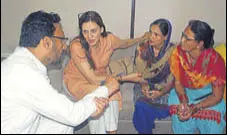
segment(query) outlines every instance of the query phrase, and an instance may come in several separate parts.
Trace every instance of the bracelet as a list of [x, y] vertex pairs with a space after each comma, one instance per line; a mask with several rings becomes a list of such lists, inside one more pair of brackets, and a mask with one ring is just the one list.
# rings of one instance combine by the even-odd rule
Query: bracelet
[[122, 78], [124, 74], [124, 72], [122, 72], [118, 74], [115, 76], [121, 80], [118, 81], [122, 81]]
[[188, 98], [186, 94], [183, 94], [179, 96], [179, 98], [180, 102], [187, 101], [188, 103]]

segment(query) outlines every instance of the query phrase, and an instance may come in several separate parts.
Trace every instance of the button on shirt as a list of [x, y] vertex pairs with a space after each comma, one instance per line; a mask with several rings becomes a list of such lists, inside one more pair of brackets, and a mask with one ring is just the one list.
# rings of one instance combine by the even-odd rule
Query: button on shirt
[[[1, 133], [38, 133], [42, 133], [42, 127], [48, 124], [44, 122], [51, 120], [50, 124], [54, 121], [64, 124], [61, 127], [68, 126], [76, 126], [80, 124], [88, 118], [91, 114], [95, 112], [96, 108], [94, 101], [94, 97], [108, 97], [108, 91], [107, 87], [103, 86], [98, 87], [95, 91], [89, 94], [79, 101], [75, 103], [69, 100], [66, 96], [59, 93], [51, 86], [49, 79], [47, 75], [47, 70], [45, 66], [27, 49], [22, 47], [17, 47], [13, 54], [8, 57], [8, 58], [1, 62]], [[59, 129], [59, 133], [64, 133], [66, 128], [63, 128], [62, 132]], [[48, 131], [48, 127], [46, 127], [45, 131]]]

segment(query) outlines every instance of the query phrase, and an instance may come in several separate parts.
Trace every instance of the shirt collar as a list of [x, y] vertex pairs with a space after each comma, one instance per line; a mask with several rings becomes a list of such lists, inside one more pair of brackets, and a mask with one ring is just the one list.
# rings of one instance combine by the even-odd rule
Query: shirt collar
[[23, 47], [17, 47], [15, 51], [18, 52], [23, 52], [21, 54], [31, 59], [36, 66], [37, 68], [41, 73], [46, 75], [47, 73], [47, 69], [45, 65], [38, 59], [35, 57], [35, 55], [30, 52], [27, 48]]

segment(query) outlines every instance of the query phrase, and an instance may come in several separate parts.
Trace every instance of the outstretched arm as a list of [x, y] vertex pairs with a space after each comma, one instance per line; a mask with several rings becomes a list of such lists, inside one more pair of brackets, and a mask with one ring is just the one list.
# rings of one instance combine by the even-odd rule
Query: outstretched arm
[[127, 48], [133, 46], [133, 45], [141, 43], [147, 40], [148, 40], [150, 34], [151, 33], [147, 32], [142, 36], [137, 38], [131, 39], [121, 39], [119, 44], [119, 48], [123, 49], [121, 48]]

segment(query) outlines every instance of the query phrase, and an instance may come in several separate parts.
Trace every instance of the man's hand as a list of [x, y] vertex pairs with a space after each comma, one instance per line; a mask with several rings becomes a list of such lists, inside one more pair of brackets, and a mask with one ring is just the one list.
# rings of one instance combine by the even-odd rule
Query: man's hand
[[96, 97], [94, 98], [96, 106], [96, 111], [90, 116], [93, 117], [99, 117], [107, 106], [108, 106], [109, 102], [109, 99], [105, 98], [98, 98]]
[[108, 76], [105, 81], [106, 83], [105, 84], [108, 89], [108, 94], [109, 96], [116, 91], [119, 90], [120, 85], [116, 78], [109, 76]]

